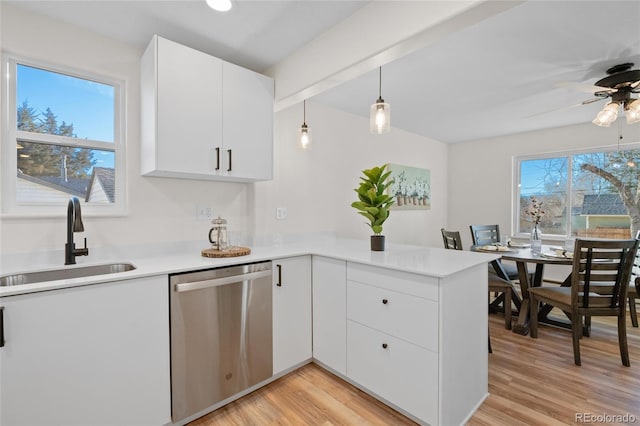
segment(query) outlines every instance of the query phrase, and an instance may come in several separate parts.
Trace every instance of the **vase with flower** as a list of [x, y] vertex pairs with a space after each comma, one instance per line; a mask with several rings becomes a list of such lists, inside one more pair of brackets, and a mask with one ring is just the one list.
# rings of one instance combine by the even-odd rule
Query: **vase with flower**
[[543, 203], [536, 198], [537, 197], [531, 196], [530, 206], [527, 211], [527, 213], [530, 217], [533, 223], [530, 238], [531, 250], [533, 255], [538, 255], [541, 253], [542, 243], [542, 232], [540, 228], [540, 222], [545, 213], [543, 209]]

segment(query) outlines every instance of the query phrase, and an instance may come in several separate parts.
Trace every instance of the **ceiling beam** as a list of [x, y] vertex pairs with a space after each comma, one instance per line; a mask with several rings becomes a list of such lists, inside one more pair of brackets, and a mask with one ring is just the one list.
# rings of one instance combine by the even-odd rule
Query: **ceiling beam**
[[472, 0], [468, 1], [373, 1], [368, 4], [279, 63], [264, 72], [275, 79], [275, 110], [279, 111], [325, 91], [431, 44], [448, 35], [523, 3], [519, 0], [509, 1]]

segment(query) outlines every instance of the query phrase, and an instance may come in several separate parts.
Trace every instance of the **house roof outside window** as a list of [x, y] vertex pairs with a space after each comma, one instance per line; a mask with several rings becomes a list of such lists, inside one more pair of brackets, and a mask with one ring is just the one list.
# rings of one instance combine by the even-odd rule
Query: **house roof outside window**
[[606, 194], [587, 194], [584, 196], [581, 214], [585, 215], [629, 215], [619, 195], [614, 193], [608, 193]]

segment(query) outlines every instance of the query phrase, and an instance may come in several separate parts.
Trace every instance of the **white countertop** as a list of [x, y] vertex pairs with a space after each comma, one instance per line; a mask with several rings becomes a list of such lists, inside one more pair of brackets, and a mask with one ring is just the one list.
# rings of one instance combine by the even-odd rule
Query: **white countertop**
[[[317, 255], [396, 270], [442, 278], [483, 263], [499, 258], [497, 254], [447, 250], [440, 248], [388, 244], [384, 252], [370, 252], [369, 240], [360, 240], [332, 239], [315, 242], [302, 242], [277, 246], [261, 246], [252, 248], [251, 254], [245, 256], [226, 258], [211, 258], [201, 257], [199, 249], [180, 247], [173, 252], [150, 255], [130, 255], [125, 258], [78, 258], [78, 264], [71, 266], [42, 262], [31, 266], [27, 269], [4, 264], [2, 275], [54, 269], [70, 268], [116, 262], [131, 263], [136, 266], [135, 270], [112, 274], [12, 286], [0, 287], [0, 297], [122, 280], [228, 266], [302, 255]], [[147, 252], [138, 248], [137, 253]]]

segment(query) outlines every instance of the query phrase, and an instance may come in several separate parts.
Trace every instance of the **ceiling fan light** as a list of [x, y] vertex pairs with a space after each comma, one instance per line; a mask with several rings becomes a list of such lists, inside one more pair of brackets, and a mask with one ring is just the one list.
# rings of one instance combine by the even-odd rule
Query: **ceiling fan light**
[[619, 105], [617, 102], [610, 102], [599, 112], [596, 117], [592, 122], [592, 123], [602, 127], [608, 127], [616, 120], [618, 115]]
[[630, 124], [640, 122], [640, 99], [636, 99], [627, 103], [625, 106], [625, 114], [627, 123]]
[[231, 0], [206, 0], [206, 4], [211, 8], [217, 11], [224, 12], [229, 11], [232, 7], [232, 5]]

